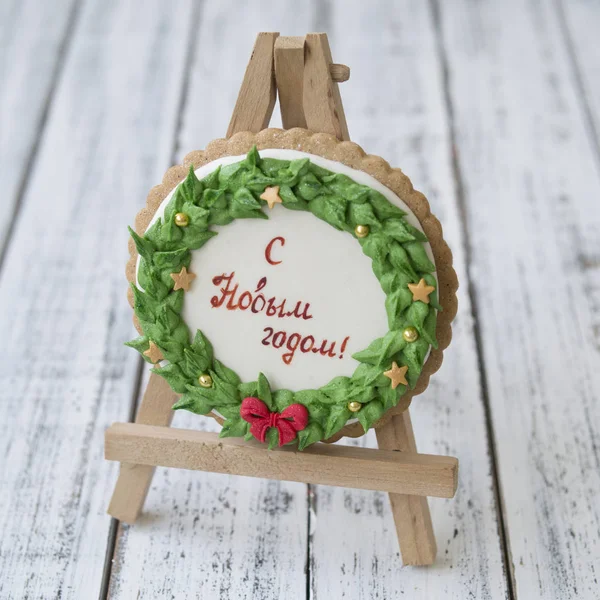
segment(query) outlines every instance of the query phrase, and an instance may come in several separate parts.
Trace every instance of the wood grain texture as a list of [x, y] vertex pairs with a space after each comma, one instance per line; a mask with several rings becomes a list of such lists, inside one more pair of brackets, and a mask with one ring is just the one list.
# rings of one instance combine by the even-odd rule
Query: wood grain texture
[[[427, 497], [411, 495], [395, 494], [389, 493], [389, 500], [396, 527], [403, 565], [430, 565], [434, 563], [437, 553], [437, 549]], [[396, 450], [402, 452], [417, 453], [417, 448], [409, 410], [394, 417], [383, 427], [375, 430], [378, 447], [382, 449]]]
[[341, 140], [350, 140], [348, 128], [337, 81], [333, 81], [331, 74], [332, 55], [326, 34], [308, 33], [305, 39], [305, 61], [303, 91], [303, 104], [307, 126], [310, 130], [332, 134]]
[[64, 51], [70, 39], [70, 24], [75, 19], [74, 0], [58, 0], [52, 3], [33, 0], [5, 0], [0, 5], [0, 188], [3, 192], [2, 209], [0, 213], [0, 255], [5, 246], [7, 234], [20, 199], [23, 181], [34, 157], [56, 82], [62, 68]]
[[[140, 593], [147, 598], [182, 598], [200, 596], [207, 600], [239, 600], [261, 598], [304, 598], [306, 587], [307, 531], [308, 511], [306, 488], [303, 484], [157, 468], [144, 510], [134, 526], [122, 526], [118, 537], [111, 583], [111, 598], [128, 600]], [[182, 127], [179, 134], [177, 162], [181, 162], [186, 153], [224, 135], [243, 75], [246, 61], [257, 31], [268, 30], [300, 35], [312, 29], [313, 5], [292, 0], [260, 0], [242, 5], [232, 0], [204, 4], [196, 30], [194, 57], [190, 72], [189, 91], [181, 119]], [[221, 429], [215, 421], [177, 410], [173, 426], [215, 431]], [[145, 200], [143, 192], [137, 199], [139, 209]]]
[[275, 42], [275, 73], [278, 97], [283, 128], [288, 129], [295, 127], [307, 128], [303, 104], [304, 59], [305, 49], [305, 36], [280, 36]]
[[[598, 598], [600, 462], [600, 420], [598, 355], [600, 350], [600, 210], [600, 175], [554, 5], [547, 2], [530, 3], [514, 1], [501, 5], [491, 1], [453, 3], [452, 11], [440, 3], [440, 25], [443, 54], [447, 61], [448, 94], [452, 105], [456, 163], [469, 235], [470, 263], [499, 467], [499, 475], [517, 598]], [[500, 18], [510, 10], [511, 19]]]
[[[142, 514], [133, 526], [121, 524], [116, 546], [109, 597], [129, 599], [141, 592], [141, 597], [158, 598], [192, 598], [198, 595], [208, 599], [277, 598], [280, 590], [292, 597], [305, 585], [304, 566], [307, 542], [306, 531], [307, 508], [305, 485], [240, 477], [230, 477], [172, 469], [157, 468]], [[175, 411], [175, 426], [195, 427], [202, 431], [218, 431], [221, 427], [212, 419], [202, 419], [184, 411]], [[142, 387], [148, 382], [147, 370]]]
[[[115, 518], [128, 523], [134, 523], [142, 509], [155, 471], [154, 467], [146, 464], [122, 463], [119, 468], [119, 475], [107, 512]], [[145, 388], [142, 399], [135, 418], [136, 423], [168, 427], [171, 423], [174, 412], [171, 407], [176, 401], [178, 396], [170, 387], [165, 379], [152, 372]]]
[[257, 36], [241, 85], [237, 101], [233, 111], [227, 132], [227, 138], [238, 132], [249, 131], [255, 133], [267, 127], [270, 121], [276, 98], [276, 91], [274, 71], [274, 44], [279, 34], [271, 32], [261, 32]]
[[117, 469], [102, 460], [103, 429], [113, 420], [127, 418], [139, 360], [122, 343], [133, 335], [130, 310], [124, 297], [123, 262], [126, 258], [127, 233], [123, 225], [133, 218], [139, 199], [162, 173], [170, 160], [188, 39], [191, 2], [181, 2], [176, 12], [161, 1], [147, 2], [141, 12], [132, 4], [96, 0], [84, 3], [56, 91], [35, 165], [28, 177], [26, 193], [0, 278], [0, 335], [10, 350], [4, 353], [0, 371], [3, 383], [0, 393], [0, 598], [96, 598], [99, 591], [110, 520], [105, 511]]
[[[427, 569], [402, 568], [393, 517], [385, 494], [315, 486], [311, 498], [310, 597], [315, 599], [336, 598], [409, 598], [414, 599], [449, 598], [506, 599], [508, 592], [504, 574], [480, 382], [469, 298], [465, 293], [467, 278], [462, 231], [453, 178], [447, 116], [432, 18], [427, 4], [417, 1], [379, 1], [367, 3], [358, 1], [332, 5], [314, 29], [328, 31], [331, 46], [337, 57], [352, 67], [352, 79], [342, 88], [344, 104], [353, 139], [403, 169], [427, 196], [434, 212], [444, 225], [444, 234], [452, 249], [460, 283], [458, 315], [453, 324], [453, 342], [445, 354], [443, 367], [434, 375], [425, 394], [414, 399], [410, 409], [419, 451], [455, 455], [461, 461], [457, 496], [451, 500], [431, 499], [429, 503], [439, 551], [435, 566]], [[375, 447], [374, 433], [353, 443]], [[370, 33], [364, 34], [366, 22]]]
[[[8, 205], [30, 165], [19, 219], [0, 215], [15, 227], [0, 276], [0, 333], [6, 347], [0, 372], [0, 598], [97, 598], [109, 521], [104, 513], [116, 475], [116, 467], [102, 461], [102, 434], [108, 422], [127, 417], [136, 374], [136, 355], [121, 342], [133, 335], [121, 271], [126, 255], [125, 223], [131, 223], [149, 187], [158, 181], [171, 158], [174, 129], [180, 124], [176, 158], [224, 134], [256, 32], [268, 28], [290, 35], [327, 30], [335, 58], [352, 66], [353, 76], [342, 91], [354, 141], [401, 167], [428, 197], [449, 238], [463, 287], [452, 347], [424, 397], [416, 398], [411, 411], [420, 451], [458, 455], [462, 465], [457, 498], [429, 503], [440, 549], [436, 565], [428, 569], [401, 568], [387, 494], [317, 486], [289, 483], [158, 469], [145, 510], [135, 526], [120, 526], [110, 598], [305, 598], [325, 598], [457, 598], [596, 598], [597, 586], [599, 461], [598, 362], [600, 319], [598, 180], [597, 3], [581, 0], [432, 3], [387, 0], [303, 3], [287, 1], [197, 3], [202, 20], [195, 24], [189, 2], [178, 2], [176, 12], [164, 3], [83, 2], [61, 61], [71, 2], [0, 2], [0, 178]], [[496, 437], [513, 581], [509, 589], [504, 573], [481, 387], [482, 374], [489, 398], [491, 427]], [[178, 111], [188, 36], [197, 44], [183, 112]], [[176, 426], [218, 429], [214, 421], [177, 414]], [[474, 316], [467, 288], [467, 263], [477, 310]], [[480, 331], [481, 372], [472, 329]], [[374, 434], [349, 443], [374, 446]]]
[[350, 69], [347, 65], [336, 63], [332, 63], [330, 66], [330, 73], [333, 80], [335, 82], [341, 83], [349, 80], [350, 76]]
[[598, 32], [600, 28], [600, 7], [597, 3], [584, 0], [556, 0], [558, 25], [562, 33], [563, 42], [566, 47], [569, 58], [570, 74], [576, 88], [579, 102], [586, 124], [586, 130], [595, 153], [597, 162], [600, 166], [600, 54], [598, 42]]
[[133, 464], [168, 467], [308, 483], [320, 483], [336, 486], [448, 498], [455, 494], [457, 482], [457, 459], [450, 457], [372, 449], [360, 449], [334, 444], [315, 444], [301, 453], [291, 447], [282, 447], [270, 451], [262, 444], [237, 438], [220, 439], [215, 433], [134, 423], [115, 423], [105, 433], [105, 459]]

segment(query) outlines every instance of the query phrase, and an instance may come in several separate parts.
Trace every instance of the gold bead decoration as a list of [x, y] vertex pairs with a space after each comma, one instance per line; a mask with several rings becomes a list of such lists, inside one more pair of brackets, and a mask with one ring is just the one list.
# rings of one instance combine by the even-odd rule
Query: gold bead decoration
[[187, 227], [189, 224], [189, 217], [187, 214], [183, 213], [179, 212], [181, 213], [176, 213], [174, 218], [175, 224], [179, 227]]
[[358, 238], [364, 238], [369, 234], [370, 230], [369, 226], [367, 225], [357, 225], [355, 228], [355, 233]]
[[412, 326], [409, 326], [403, 330], [403, 336], [404, 340], [410, 343], [417, 341], [417, 339], [420, 337], [416, 328]]
[[361, 403], [356, 401], [351, 401], [353, 402], [348, 403], [347, 408], [352, 412], [358, 412], [362, 407]]
[[212, 387], [213, 383], [212, 377], [208, 374], [201, 374], [198, 380], [201, 387], [208, 388]]

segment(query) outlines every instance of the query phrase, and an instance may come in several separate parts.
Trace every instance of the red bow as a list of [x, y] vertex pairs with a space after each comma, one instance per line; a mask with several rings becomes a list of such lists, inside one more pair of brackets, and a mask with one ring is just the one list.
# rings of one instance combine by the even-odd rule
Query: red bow
[[280, 413], [270, 411], [264, 402], [255, 397], [247, 397], [242, 401], [240, 412], [242, 418], [251, 424], [250, 433], [258, 440], [264, 443], [268, 429], [272, 427], [276, 428], [279, 433], [279, 447], [294, 440], [298, 431], [302, 430], [307, 426], [309, 417], [307, 408], [301, 404], [294, 404], [289, 406]]

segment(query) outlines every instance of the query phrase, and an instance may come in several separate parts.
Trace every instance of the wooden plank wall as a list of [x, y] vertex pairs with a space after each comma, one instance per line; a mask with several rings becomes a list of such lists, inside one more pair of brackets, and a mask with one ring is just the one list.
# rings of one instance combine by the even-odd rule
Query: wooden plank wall
[[[599, 354], [600, 310], [600, 55], [596, 38], [600, 23], [600, 6], [586, 0], [482, 1], [358, 0], [178, 2], [176, 9], [164, 2], [6, 0], [0, 7], [0, 178], [5, 198], [0, 216], [0, 337], [4, 342], [0, 398], [0, 598], [357, 598], [593, 599], [598, 593], [600, 462]], [[411, 410], [420, 451], [457, 455], [462, 463], [457, 498], [429, 500], [439, 547], [439, 561], [431, 569], [402, 568], [387, 497], [378, 493], [158, 469], [143, 516], [134, 526], [119, 526], [105, 515], [117, 467], [103, 461], [103, 431], [110, 422], [130, 418], [147, 373], [123, 342], [133, 335], [123, 270], [127, 256], [126, 227], [169, 165], [225, 132], [256, 31], [273, 29], [287, 35], [327, 30], [335, 60], [351, 65], [352, 77], [341, 89], [352, 139], [402, 168], [428, 197], [452, 247], [462, 287], [454, 341], [425, 395], [416, 399]], [[212, 421], [177, 413], [174, 426], [216, 428]], [[373, 446], [374, 435], [345, 443]]]
[[[181, 2], [177, 12], [159, 0], [145, 3], [142, 12], [132, 3], [93, 1], [81, 5], [50, 104], [33, 169], [29, 172], [0, 277], [0, 335], [6, 349], [0, 368], [2, 484], [0, 498], [0, 598], [93, 598], [99, 595], [110, 522], [105, 513], [117, 467], [103, 462], [103, 432], [111, 421], [128, 418], [139, 362], [123, 344], [134, 333], [125, 297], [123, 266], [127, 258], [127, 222], [132, 222], [143, 198], [171, 162], [193, 12], [191, 2]], [[36, 20], [20, 26], [20, 31], [34, 35], [46, 28]]]
[[469, 239], [470, 274], [498, 460], [499, 479], [516, 595], [522, 597], [577, 598], [597, 595], [599, 504], [594, 500], [600, 492], [599, 439], [600, 407], [596, 399], [600, 378], [598, 367], [597, 293], [600, 282], [598, 259], [600, 177], [581, 96], [574, 74], [554, 3], [513, 3], [510, 19], [502, 18], [507, 7], [493, 2], [462, 2], [451, 11], [438, 10], [437, 18], [451, 109], [456, 171]]
[[[444, 363], [424, 396], [415, 398], [411, 411], [419, 451], [456, 455], [460, 461], [460, 486], [455, 500], [429, 500], [438, 546], [438, 562], [435, 569], [398, 569], [399, 552], [386, 496], [317, 486], [313, 494], [317, 521], [311, 544], [311, 592], [313, 598], [347, 597], [352, 598], [388, 597], [457, 598], [477, 597], [504, 598], [506, 591], [483, 401], [473, 329], [472, 309], [466, 287], [465, 240], [452, 170], [449, 122], [445, 104], [434, 22], [430, 8], [425, 2], [406, 2], [401, 11], [394, 1], [375, 3], [334, 4], [326, 26], [335, 55], [352, 66], [353, 72], [348, 87], [342, 89], [352, 139], [400, 167], [413, 178], [413, 183], [429, 197], [434, 213], [440, 217], [453, 252], [461, 288], [451, 351], [445, 354]], [[378, 34], [378, 43], [346, 35], [348, 30], [358, 31], [365, 22]], [[332, 568], [342, 574], [337, 578], [330, 577]], [[362, 441], [374, 446], [374, 435]], [[392, 135], [380, 136], [384, 128]]]
[[28, 172], [33, 166], [48, 113], [72, 35], [78, 8], [73, 0], [59, 0], [53, 4], [45, 3], [41, 5], [33, 0], [7, 0], [0, 5], [0, 73], [2, 80], [0, 95], [0, 184], [6, 199], [0, 215], [0, 253], [4, 250], [13, 219], [18, 210]]

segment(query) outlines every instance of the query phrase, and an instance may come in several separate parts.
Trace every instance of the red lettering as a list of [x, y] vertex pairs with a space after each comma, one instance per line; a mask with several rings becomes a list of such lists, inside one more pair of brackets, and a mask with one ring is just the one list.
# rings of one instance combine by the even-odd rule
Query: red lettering
[[272, 316], [276, 315], [277, 311], [274, 307], [275, 298], [270, 298], [267, 302], [267, 310], [266, 312], [267, 316]]
[[332, 357], [335, 356], [335, 350], [334, 352], [336, 342], [332, 342], [329, 350], [326, 348], [328, 340], [326, 338], [321, 344], [320, 348], [313, 348], [312, 351], [314, 354], [319, 353], [323, 356], [328, 356]]
[[288, 312], [285, 316], [292, 316], [306, 320], [312, 319], [314, 316], [307, 314], [310, 307], [310, 303], [306, 303], [304, 306], [304, 310], [301, 312], [300, 308], [303, 302], [298, 301], [293, 311]]
[[299, 319], [308, 320], [314, 318], [310, 313], [310, 303], [297, 301], [293, 310], [286, 312], [287, 299], [280, 299], [273, 297], [267, 299], [263, 293], [256, 294], [267, 286], [267, 277], [262, 277], [257, 283], [254, 295], [250, 290], [242, 291], [238, 298], [239, 284], [234, 282], [235, 271], [230, 274], [224, 274], [213, 277], [212, 281], [215, 286], [221, 286], [224, 282], [224, 286], [219, 288], [220, 294], [213, 296], [210, 301], [212, 307], [217, 308], [225, 305], [228, 310], [246, 310], [250, 307], [252, 313], [256, 314], [265, 311], [267, 316], [271, 317], [275, 316], [279, 318], [294, 317]]
[[[312, 335], [309, 335], [304, 338], [301, 343], [300, 348], [303, 353], [307, 353], [308, 352], [314, 347], [315, 339]], [[310, 345], [309, 347], [307, 343], [310, 341]]]
[[251, 306], [252, 302], [252, 295], [250, 292], [246, 291], [241, 294], [238, 305], [241, 310], [245, 310]]
[[270, 338], [273, 334], [274, 330], [270, 327], [267, 327], [263, 330], [265, 333], [268, 332], [266, 336], [262, 339], [261, 343], [264, 345], [269, 345], [270, 343]]
[[343, 357], [344, 352], [346, 348], [347, 344], [349, 340], [349, 336], [347, 336], [343, 341], [341, 347], [339, 358], [342, 359]]
[[282, 331], [278, 331], [273, 337], [272, 343], [273, 347], [277, 348], [278, 349], [282, 347], [286, 340], [287, 336], [286, 332]]
[[235, 310], [239, 308], [239, 304], [235, 304], [235, 296], [237, 292], [239, 286], [237, 283], [234, 288], [229, 293], [229, 298], [226, 307], [229, 310]]
[[296, 350], [301, 342], [302, 336], [298, 333], [292, 333], [288, 338], [286, 347], [290, 351], [282, 355], [282, 358], [285, 364], [291, 364]]
[[285, 238], [281, 237], [282, 236], [277, 236], [270, 241], [266, 247], [265, 252], [265, 257], [267, 262], [272, 265], [277, 265], [282, 263], [282, 260], [277, 261], [273, 260], [271, 254], [275, 242], [279, 242], [282, 247], [285, 245]]
[[[289, 334], [284, 331], [274, 332], [273, 328], [268, 327], [263, 330], [267, 334], [262, 340], [262, 344], [266, 346], [272, 345], [274, 348], [279, 349], [285, 346], [286, 351], [281, 356], [283, 361], [287, 366], [291, 364], [298, 349], [303, 353], [312, 353], [327, 357], [339, 356], [335, 353], [336, 341], [330, 343], [326, 339], [321, 342], [320, 347], [315, 346], [315, 336], [309, 335], [302, 337], [302, 334], [296, 332]], [[351, 336], [346, 336], [341, 345], [341, 351], [339, 358], [343, 358], [343, 354]]]
[[232, 272], [232, 273], [228, 275], [224, 274], [214, 277], [212, 281], [215, 286], [218, 286], [225, 281], [226, 283], [225, 287], [221, 287], [219, 291], [222, 293], [221, 297], [215, 296], [211, 297], [211, 306], [215, 308], [220, 307], [231, 294], [234, 294], [237, 289], [237, 284], [234, 290], [230, 290], [230, 286], [233, 278], [236, 272]]
[[[265, 297], [261, 294], [257, 296], [253, 300], [252, 304], [251, 311], [256, 314], [260, 312], [265, 308], [266, 302]], [[258, 301], [259, 301], [263, 302], [260, 308], [258, 308]]]

